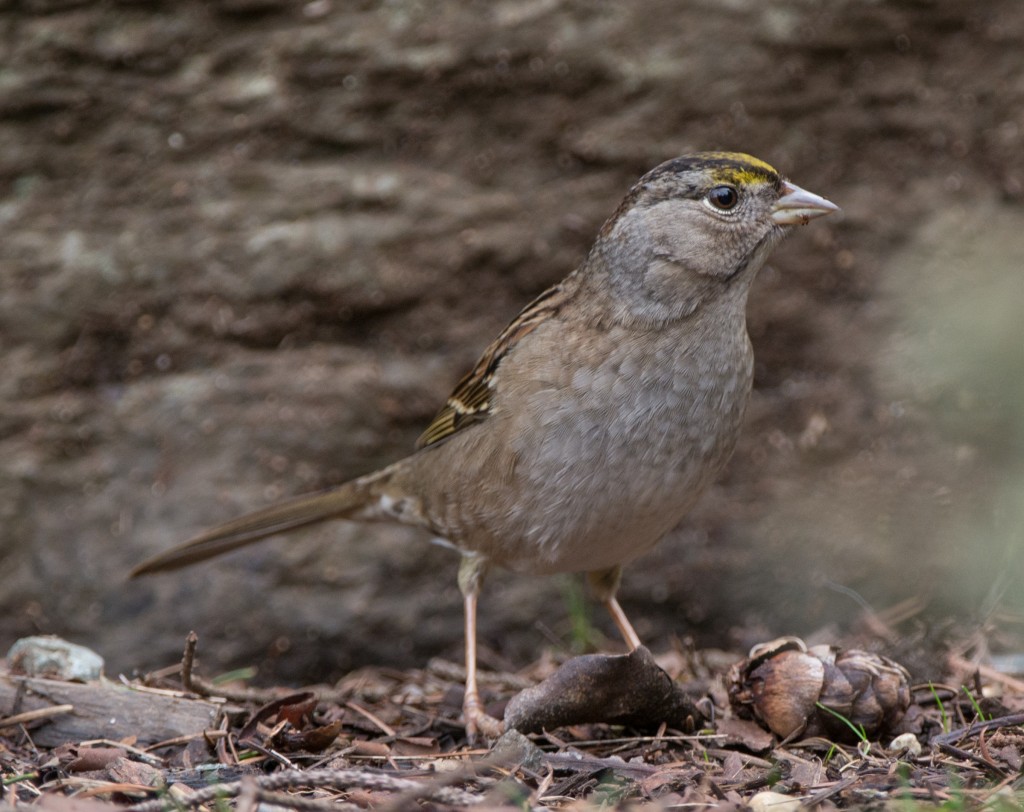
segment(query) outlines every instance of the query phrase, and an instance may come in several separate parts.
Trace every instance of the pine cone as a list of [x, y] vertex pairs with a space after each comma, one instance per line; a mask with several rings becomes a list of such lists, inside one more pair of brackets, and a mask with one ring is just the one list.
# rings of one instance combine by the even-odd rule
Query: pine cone
[[781, 738], [823, 735], [837, 741], [855, 742], [859, 737], [850, 723], [870, 739], [892, 731], [904, 716], [911, 702], [909, 673], [897, 663], [883, 656], [855, 649], [846, 651], [830, 646], [807, 647], [799, 638], [787, 637], [754, 647], [748, 658], [731, 667], [728, 677], [728, 690], [731, 704], [739, 717], [756, 719]]

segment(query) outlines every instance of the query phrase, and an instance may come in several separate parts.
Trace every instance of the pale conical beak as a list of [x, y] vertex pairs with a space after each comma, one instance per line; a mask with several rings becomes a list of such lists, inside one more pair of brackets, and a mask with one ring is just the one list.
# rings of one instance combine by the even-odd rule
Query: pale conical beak
[[807, 191], [788, 181], [783, 181], [782, 190], [784, 195], [774, 204], [771, 215], [774, 222], [780, 225], [795, 225], [806, 224], [812, 219], [831, 214], [840, 210], [838, 206], [822, 197]]

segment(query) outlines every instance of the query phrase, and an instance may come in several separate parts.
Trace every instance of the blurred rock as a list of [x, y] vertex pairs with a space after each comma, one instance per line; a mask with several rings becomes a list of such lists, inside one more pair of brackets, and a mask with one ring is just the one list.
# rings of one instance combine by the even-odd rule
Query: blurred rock
[[15, 674], [57, 680], [85, 682], [99, 679], [103, 673], [104, 662], [102, 657], [89, 649], [66, 641], [54, 636], [34, 636], [17, 640], [8, 651], [6, 660], [10, 671]]
[[[1023, 7], [1009, 0], [931, 4], [697, 3], [465, 2], [295, 5], [266, 0], [179, 5], [36, 0], [4, 9], [12, 30], [0, 93], [0, 218], [3, 229], [0, 364], [0, 637], [55, 632], [101, 650], [113, 671], [176, 662], [189, 629], [200, 632], [203, 668], [259, 664], [263, 678], [311, 682], [366, 662], [420, 664], [433, 655], [460, 656], [461, 612], [451, 555], [403, 529], [338, 525], [173, 576], [127, 585], [122, 578], [133, 563], [213, 522], [281, 496], [337, 483], [405, 453], [455, 381], [521, 305], [574, 266], [634, 178], [657, 162], [695, 148], [744, 149], [844, 207], [845, 218], [788, 242], [761, 276], [750, 304], [758, 377], [748, 427], [728, 475], [673, 538], [626, 573], [622, 599], [648, 644], [691, 633], [725, 646], [755, 623], [792, 631], [857, 614], [849, 589], [876, 605], [903, 598], [908, 577], [891, 559], [924, 561], [919, 587], [974, 611], [987, 591], [986, 546], [1005, 537], [986, 533], [970, 556], [950, 559], [934, 533], [952, 517], [987, 516], [1010, 460], [986, 405], [973, 429], [937, 419], [910, 394], [888, 395], [877, 375], [905, 313], [881, 281], [908, 273], [907, 256], [927, 222], [943, 223], [984, 211], [997, 220], [1017, 218], [1024, 170]], [[497, 575], [485, 594], [480, 616], [486, 662], [502, 667], [532, 659], [545, 641], [535, 623], [568, 639], [562, 582]], [[974, 242], [972, 250], [997, 263], [1001, 244]], [[963, 590], [937, 590], [955, 572]]]

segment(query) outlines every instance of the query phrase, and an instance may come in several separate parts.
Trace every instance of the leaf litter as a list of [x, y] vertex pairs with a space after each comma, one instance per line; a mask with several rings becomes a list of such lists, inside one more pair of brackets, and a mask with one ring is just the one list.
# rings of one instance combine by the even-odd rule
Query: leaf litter
[[[462, 668], [437, 659], [420, 671], [364, 667], [332, 686], [256, 689], [242, 683], [212, 684], [194, 673], [195, 637], [190, 635], [182, 664], [130, 680], [101, 679], [77, 685], [68, 703], [58, 680], [29, 678], [0, 666], [0, 802], [12, 808], [33, 807], [51, 812], [237, 810], [456, 809], [708, 809], [885, 808], [1024, 809], [1024, 687], [1015, 676], [971, 660], [987, 652], [991, 636], [943, 643], [910, 634], [868, 635], [833, 647], [833, 660], [862, 663], [876, 655], [835, 653], [874, 648], [885, 676], [902, 669], [899, 656], [940, 667], [923, 680], [915, 667], [906, 709], [885, 733], [820, 715], [786, 738], [771, 733], [759, 715], [730, 700], [731, 674], [763, 675], [767, 643], [751, 658], [679, 646], [656, 655], [560, 657], [549, 654], [520, 673], [480, 675], [489, 712], [512, 719], [529, 734], [511, 730], [490, 747], [467, 743], [460, 720]], [[128, 695], [147, 711], [124, 712]], [[791, 659], [795, 646], [787, 638], [780, 648]], [[774, 703], [785, 693], [777, 685], [769, 692]], [[656, 702], [671, 710], [659, 722]], [[741, 693], [748, 704], [757, 687]]]

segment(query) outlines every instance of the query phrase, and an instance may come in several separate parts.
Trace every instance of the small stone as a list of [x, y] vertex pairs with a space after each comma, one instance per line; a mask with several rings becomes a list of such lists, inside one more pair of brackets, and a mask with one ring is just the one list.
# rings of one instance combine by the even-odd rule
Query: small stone
[[748, 807], [755, 812], [797, 812], [802, 807], [799, 799], [772, 791], [761, 791], [748, 800]]
[[922, 745], [916, 736], [912, 733], [903, 733], [892, 740], [888, 747], [889, 752], [900, 753], [905, 752], [912, 757], [916, 757], [920, 755], [922, 751]]
[[7, 661], [12, 672], [28, 676], [68, 681], [88, 682], [99, 679], [103, 674], [104, 661], [102, 657], [86, 647], [71, 643], [55, 636], [33, 636], [19, 639], [12, 645], [7, 655]]
[[493, 745], [488, 756], [488, 760], [507, 766], [523, 767], [534, 772], [542, 772], [544, 765], [544, 754], [531, 740], [515, 729], [508, 729]]

